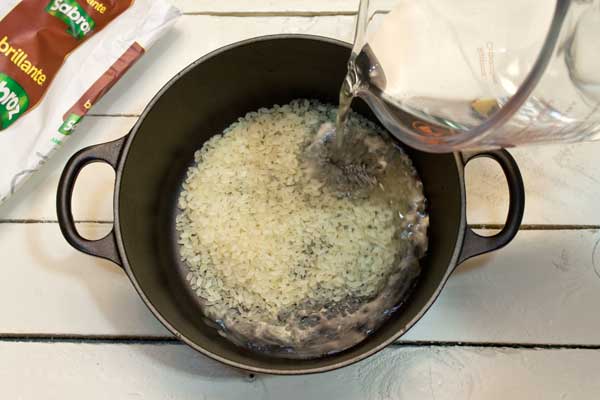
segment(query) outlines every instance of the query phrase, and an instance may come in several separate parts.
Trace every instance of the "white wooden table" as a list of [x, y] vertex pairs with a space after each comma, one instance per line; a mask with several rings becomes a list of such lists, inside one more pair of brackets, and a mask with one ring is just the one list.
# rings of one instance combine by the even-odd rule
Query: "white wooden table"
[[[130, 71], [81, 124], [76, 134], [36, 177], [0, 209], [0, 246], [2, 277], [0, 292], [0, 398], [5, 399], [313, 399], [555, 399], [600, 399], [600, 143], [514, 150], [526, 183], [527, 203], [523, 229], [506, 249], [466, 262], [452, 276], [438, 301], [422, 320], [399, 343], [354, 366], [321, 375], [298, 377], [253, 376], [224, 367], [177, 343], [144, 307], [122, 270], [108, 262], [78, 253], [65, 242], [57, 226], [54, 201], [58, 177], [68, 157], [81, 147], [126, 135], [151, 97], [173, 75], [195, 59], [223, 45], [259, 35], [279, 33], [311, 33], [350, 41], [355, 0], [178, 0], [185, 13], [173, 30]], [[507, 194], [499, 168], [489, 160], [476, 160], [467, 169], [469, 222], [481, 228], [494, 228], [503, 222], [507, 209]], [[111, 228], [113, 172], [106, 166], [96, 164], [83, 171], [73, 203], [80, 230], [90, 237], [99, 237]]]

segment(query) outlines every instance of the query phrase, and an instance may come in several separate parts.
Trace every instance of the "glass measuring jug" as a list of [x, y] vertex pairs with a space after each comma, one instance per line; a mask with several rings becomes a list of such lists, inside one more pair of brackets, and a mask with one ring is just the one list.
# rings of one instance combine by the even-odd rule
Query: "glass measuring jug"
[[413, 147], [432, 152], [516, 146], [535, 143], [572, 142], [600, 139], [600, 0], [398, 0], [389, 13], [373, 17], [367, 0], [361, 0], [353, 52], [343, 90], [349, 95], [363, 98], [390, 132]]

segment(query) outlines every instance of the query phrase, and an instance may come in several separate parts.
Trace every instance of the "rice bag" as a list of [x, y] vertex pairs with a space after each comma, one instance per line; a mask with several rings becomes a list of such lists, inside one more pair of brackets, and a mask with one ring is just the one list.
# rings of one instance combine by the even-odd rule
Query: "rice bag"
[[78, 123], [93, 106], [126, 72], [166, 30], [181, 13], [165, 0], [1, 0], [0, 5], [0, 203], [12, 195], [25, 180], [43, 166], [50, 156], [74, 131]]

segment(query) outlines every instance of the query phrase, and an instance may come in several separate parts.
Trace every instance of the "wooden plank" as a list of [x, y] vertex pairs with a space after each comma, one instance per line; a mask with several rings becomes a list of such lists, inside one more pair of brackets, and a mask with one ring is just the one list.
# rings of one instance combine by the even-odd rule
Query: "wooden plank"
[[[228, 14], [249, 13], [259, 13], [276, 14], [285, 13], [294, 15], [308, 13], [350, 13], [357, 11], [359, 0], [329, 0], [325, 1], [319, 0], [252, 0], [254, 1], [240, 0], [217, 1], [211, 0], [173, 0], [172, 3], [177, 6], [185, 13], [224, 13]], [[373, 10], [388, 10], [399, 0], [371, 0], [371, 6]]]
[[[0, 224], [0, 254], [10, 255], [10, 261], [4, 260], [2, 286], [0, 293], [0, 332], [19, 334], [28, 333], [63, 334], [169, 336], [169, 334], [151, 314], [139, 298], [123, 271], [110, 262], [85, 255], [75, 250], [64, 240], [57, 224]], [[98, 238], [110, 230], [111, 225], [84, 224], [79, 227], [85, 237]]]
[[[577, 225], [600, 225], [600, 164], [597, 157], [600, 152], [600, 141], [576, 144], [537, 146], [510, 149], [518, 163], [524, 180], [526, 192], [526, 208], [524, 218], [524, 224]], [[466, 180], [469, 204], [467, 208], [468, 221], [474, 224], [503, 223], [508, 209], [508, 194], [501, 169], [490, 160], [478, 159], [471, 162], [467, 169]]]
[[[91, 112], [99, 113], [136, 115], [140, 113], [148, 102], [161, 87], [179, 71], [196, 59], [211, 51], [231, 43], [257, 36], [278, 33], [308, 33], [350, 40], [353, 17], [332, 17], [310, 18], [299, 17], [257, 18], [233, 18], [201, 16], [184, 16], [172, 30], [123, 78]], [[100, 121], [88, 115], [78, 128], [77, 133], [21, 191], [0, 208], [0, 219], [55, 219], [55, 189], [61, 170], [69, 156], [82, 146], [113, 139], [126, 134], [134, 123], [134, 119]], [[77, 192], [74, 208], [76, 218], [87, 220], [112, 220], [112, 203], [110, 197], [113, 181], [109, 168], [95, 165], [85, 170], [79, 187], [95, 189]], [[95, 183], [89, 186], [87, 178]]]
[[[150, 99], [172, 76], [197, 58], [224, 45], [252, 37], [276, 33], [307, 33], [337, 38], [349, 41], [352, 35], [352, 17], [329, 17], [307, 18], [298, 17], [256, 18], [241, 18], [196, 16], [184, 16], [174, 29], [134, 67], [130, 73], [94, 108], [93, 112], [101, 114], [139, 114]], [[600, 224], [600, 206], [596, 200], [600, 197], [600, 164], [596, 162], [596, 155], [600, 150], [600, 142], [580, 145], [524, 148], [513, 151], [523, 171], [527, 190], [527, 209], [524, 223], [531, 224]], [[469, 222], [476, 224], [498, 224], [503, 223], [507, 208], [506, 192], [499, 169], [484, 168], [480, 171], [476, 168], [477, 160], [470, 169], [473, 173], [468, 175], [468, 186], [473, 199], [469, 208]]]
[[352, 37], [354, 17], [350, 16], [300, 17], [248, 17], [244, 18], [228, 17], [194, 16], [184, 15], [175, 25], [127, 74], [93, 109], [92, 113], [107, 114], [139, 114], [158, 90], [177, 73], [195, 60], [212, 51], [232, 43], [259, 36], [277, 34], [312, 34], [350, 41]]
[[[574, 231], [523, 231], [512, 244], [492, 255], [477, 258], [465, 264], [454, 273], [438, 300], [427, 314], [403, 339], [411, 340], [599, 345], [600, 315], [597, 311], [600, 295], [600, 231], [594, 230]], [[0, 334], [114, 335], [171, 337], [145, 308], [123, 272], [109, 262], [84, 255], [74, 250], [65, 242], [56, 224], [0, 224], [0, 254], [9, 254], [11, 258], [4, 262], [4, 275], [0, 292]], [[78, 224], [88, 236], [99, 237], [111, 228], [108, 224]]]
[[560, 231], [521, 231], [512, 243], [497, 252], [474, 258], [458, 268], [451, 277], [438, 300], [419, 323], [402, 338], [406, 340], [419, 340], [485, 342], [584, 344], [600, 344], [597, 333], [600, 326], [600, 315], [596, 306], [600, 300], [600, 230]]
[[3, 383], [3, 397], [9, 399], [46, 399], [85, 398], [90, 400], [111, 398], [152, 399], [289, 399], [392, 399], [446, 400], [466, 399], [505, 400], [528, 400], [534, 398], [552, 400], [597, 398], [600, 382], [597, 378], [597, 367], [600, 362], [600, 352], [587, 350], [526, 350], [487, 348], [440, 348], [422, 347], [390, 348], [360, 363], [337, 371], [302, 377], [250, 375], [223, 366], [197, 354], [183, 345], [44, 343], [0, 343], [0, 378]]
[[[41, 169], [29, 179], [19, 191], [0, 206], [0, 220], [56, 220], [56, 190], [59, 178], [66, 162], [75, 152], [84, 147], [113, 140], [127, 134], [137, 119], [124, 117], [116, 118], [96, 117], [88, 116], [83, 119], [76, 131]], [[74, 217], [79, 220], [112, 220], [112, 197], [114, 181], [114, 173], [109, 166], [97, 163], [90, 165], [83, 170], [77, 182], [73, 199]]]
[[[95, 109], [94, 113], [125, 114], [137, 114], [164, 83], [187, 64], [208, 52], [229, 43], [263, 34], [289, 32], [318, 34], [350, 40], [352, 28], [352, 17], [329, 17], [307, 18], [299, 17], [247, 18], [184, 16], [175, 29], [132, 69], [131, 73], [113, 89]], [[596, 162], [596, 155], [600, 150], [600, 142], [575, 145], [525, 148], [512, 151], [522, 170], [527, 188], [527, 207], [524, 224], [537, 224], [600, 225], [600, 204], [596, 201], [600, 196], [600, 164]], [[79, 128], [78, 133], [23, 190], [0, 209], [0, 219], [55, 219], [54, 193], [58, 176], [68, 156], [83, 145], [101, 142], [126, 134], [136, 120], [129, 118], [104, 121], [88, 116]], [[508, 201], [500, 170], [492, 162], [476, 160], [468, 167], [467, 182], [469, 194], [468, 219], [472, 224], [502, 224], [505, 217]], [[88, 220], [111, 220], [112, 176], [108, 168], [94, 166], [84, 173], [80, 186], [94, 191], [79, 191], [75, 197], [75, 213], [77, 218]]]
[[[596, 162], [596, 156], [600, 151], [600, 142], [563, 146], [536, 147], [511, 150], [518, 162], [524, 177], [526, 192], [526, 210], [524, 218], [524, 224], [600, 225], [600, 204], [597, 200], [600, 196], [600, 164]], [[56, 220], [55, 193], [58, 180], [67, 159], [81, 147], [114, 139], [127, 134], [135, 122], [136, 117], [86, 117], [75, 134], [64, 146], [19, 192], [0, 207], [0, 220], [26, 219]], [[467, 206], [468, 221], [473, 224], [503, 224], [508, 207], [508, 194], [500, 168], [492, 160], [478, 159], [469, 164], [466, 175], [468, 197]], [[112, 196], [114, 177], [110, 167], [94, 163], [82, 172], [73, 200], [74, 214], [78, 220], [112, 220]]]

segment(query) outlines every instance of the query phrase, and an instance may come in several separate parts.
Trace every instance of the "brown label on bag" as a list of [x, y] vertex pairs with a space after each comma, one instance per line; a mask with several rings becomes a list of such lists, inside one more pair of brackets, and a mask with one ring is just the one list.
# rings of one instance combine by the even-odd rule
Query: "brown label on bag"
[[[92, 85], [83, 95], [63, 116], [63, 122], [58, 131], [59, 135], [69, 136], [83, 117], [95, 103], [98, 100], [117, 82], [144, 53], [144, 48], [136, 42], [129, 47]], [[61, 144], [63, 140], [59, 137], [52, 137], [52, 142], [56, 144]]]
[[23, 0], [0, 21], [0, 130], [7, 128], [40, 101], [68, 55], [89, 38], [102, 29], [130, 6], [134, 0]]

